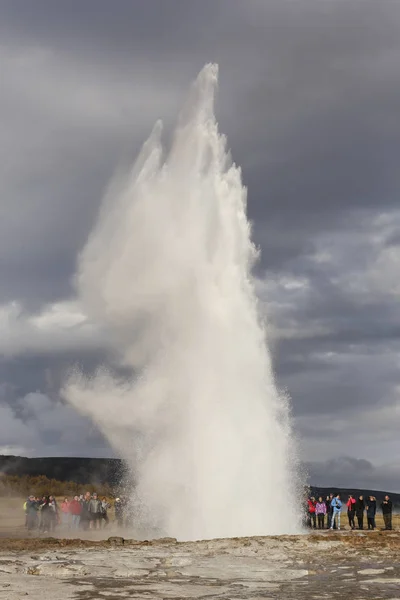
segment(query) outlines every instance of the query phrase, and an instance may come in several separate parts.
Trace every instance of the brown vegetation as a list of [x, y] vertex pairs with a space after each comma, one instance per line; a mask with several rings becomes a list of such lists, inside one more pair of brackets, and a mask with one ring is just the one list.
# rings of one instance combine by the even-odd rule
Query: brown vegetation
[[96, 491], [100, 496], [113, 497], [113, 490], [110, 485], [105, 483], [96, 485], [92, 484], [80, 484], [70, 481], [59, 481], [55, 479], [49, 479], [43, 475], [35, 476], [0, 475], [0, 497], [13, 497], [17, 496], [24, 498], [31, 494], [41, 497], [45, 495], [64, 496], [70, 497], [88, 491], [92, 493]]

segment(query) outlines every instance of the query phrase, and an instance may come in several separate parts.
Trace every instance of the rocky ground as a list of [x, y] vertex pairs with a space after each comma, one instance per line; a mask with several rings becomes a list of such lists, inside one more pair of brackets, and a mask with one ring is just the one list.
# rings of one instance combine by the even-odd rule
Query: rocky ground
[[183, 543], [168, 539], [149, 542], [139, 542], [117, 538], [101, 541], [54, 539], [0, 539], [0, 599], [16, 600], [34, 595], [42, 600], [80, 600], [136, 598], [147, 599], [213, 598], [236, 599], [300, 599], [335, 598], [356, 600], [367, 599], [400, 599], [400, 532], [324, 532], [310, 535], [229, 539]]

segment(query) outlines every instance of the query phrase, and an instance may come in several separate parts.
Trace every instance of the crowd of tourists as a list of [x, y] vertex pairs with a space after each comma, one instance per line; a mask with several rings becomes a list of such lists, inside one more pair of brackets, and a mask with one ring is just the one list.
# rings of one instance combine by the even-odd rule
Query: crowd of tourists
[[[24, 504], [25, 520], [26, 528], [30, 531], [36, 530], [43, 533], [54, 532], [58, 526], [66, 530], [91, 530], [105, 528], [110, 522], [108, 511], [112, 506], [105, 497], [101, 498], [95, 493], [86, 492], [86, 495], [75, 495], [73, 499], [66, 498], [59, 504], [53, 495], [44, 496], [40, 498], [30, 495]], [[376, 529], [375, 519], [378, 507], [376, 498], [370, 494], [365, 500], [362, 494], [357, 498], [349, 495], [346, 503], [342, 502], [340, 495], [331, 494], [324, 500], [321, 496], [317, 499], [313, 497], [308, 498], [305, 507], [305, 516], [307, 527], [315, 529], [336, 529], [340, 530], [342, 513], [347, 509], [347, 518], [349, 526], [352, 530], [356, 529], [363, 530], [365, 524], [370, 531]], [[127, 499], [121, 496], [116, 498], [114, 502], [114, 513], [116, 525], [121, 528], [129, 525], [129, 513]], [[392, 518], [393, 506], [390, 497], [386, 495], [380, 505], [384, 523], [384, 530], [392, 530]]]
[[[53, 532], [59, 527], [65, 530], [79, 530], [100, 529], [106, 527], [110, 521], [108, 513], [111, 505], [105, 497], [100, 499], [96, 493], [88, 492], [84, 495], [77, 495], [72, 499], [66, 498], [59, 504], [53, 495], [44, 496], [40, 498], [30, 495], [24, 504], [25, 520], [25, 526], [30, 531], [38, 531], [44, 533]], [[125, 498], [115, 498], [114, 506], [115, 522], [120, 527], [126, 525], [128, 503]]]
[[[342, 502], [339, 494], [335, 495], [331, 494], [324, 500], [321, 496], [317, 499], [313, 497], [308, 498], [306, 506], [306, 518], [308, 527], [316, 529], [341, 529], [341, 516], [347, 507], [347, 516], [349, 527], [353, 530], [355, 529], [364, 530], [364, 523], [370, 531], [376, 529], [377, 499], [373, 496], [368, 496], [365, 500], [362, 494], [357, 499], [349, 495], [346, 503]], [[380, 505], [384, 522], [384, 530], [392, 530], [392, 516], [393, 506], [389, 496], [386, 495]]]

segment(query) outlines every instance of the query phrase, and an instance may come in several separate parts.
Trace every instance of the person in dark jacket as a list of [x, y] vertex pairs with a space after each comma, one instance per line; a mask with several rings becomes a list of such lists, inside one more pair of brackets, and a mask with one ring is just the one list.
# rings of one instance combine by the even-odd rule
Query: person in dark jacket
[[54, 496], [50, 494], [49, 499], [49, 505], [51, 510], [50, 515], [50, 531], [54, 531], [56, 527], [60, 522], [59, 510], [57, 502]]
[[85, 496], [81, 503], [82, 507], [80, 518], [80, 524], [82, 529], [86, 531], [87, 530], [88, 530], [90, 525], [91, 517], [89, 509], [91, 499], [91, 495], [90, 492], [86, 492]]
[[392, 501], [391, 501], [389, 496], [387, 494], [381, 504], [381, 507], [385, 526], [384, 530], [392, 530]]
[[376, 527], [375, 521], [376, 509], [376, 501], [375, 497], [371, 496], [368, 497], [366, 509], [367, 511], [367, 516], [368, 530], [374, 530]]
[[46, 496], [43, 501], [40, 508], [41, 514], [41, 523], [40, 527], [42, 532], [46, 533], [52, 530], [53, 524], [53, 510], [51, 504], [51, 500], [49, 496]]
[[[330, 529], [333, 515], [333, 507], [331, 507], [332, 502], [333, 498], [333, 494], [330, 494], [326, 499], [325, 503], [327, 507], [327, 529]], [[336, 523], [334, 523], [334, 527], [336, 530]]]
[[122, 528], [123, 526], [124, 512], [124, 508], [123, 503], [119, 497], [117, 497], [114, 504], [115, 516], [116, 521], [119, 528]]
[[103, 497], [101, 501], [102, 509], [102, 513], [101, 518], [104, 522], [104, 527], [106, 527], [109, 523], [108, 511], [111, 507], [110, 502], [109, 504], [106, 498], [107, 497]]
[[42, 516], [42, 510], [41, 510], [43, 506], [46, 502], [46, 496], [42, 496], [37, 502], [38, 512], [38, 527], [39, 531], [43, 531]]
[[35, 498], [32, 494], [28, 499], [26, 506], [26, 516], [27, 514], [26, 523], [28, 531], [32, 531], [38, 527], [38, 504]]
[[96, 529], [100, 528], [103, 512], [102, 502], [98, 497], [97, 493], [94, 492], [89, 504], [89, 509], [91, 524], [91, 528]]
[[355, 504], [355, 512], [358, 524], [358, 527], [361, 531], [363, 528], [363, 520], [364, 516], [365, 504], [364, 499], [362, 495], [360, 495]]

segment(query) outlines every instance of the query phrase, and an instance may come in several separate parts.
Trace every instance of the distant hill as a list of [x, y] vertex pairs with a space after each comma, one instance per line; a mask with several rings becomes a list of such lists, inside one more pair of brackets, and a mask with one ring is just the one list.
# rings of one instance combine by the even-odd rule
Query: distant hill
[[333, 488], [310, 486], [310, 496], [317, 498], [321, 496], [325, 499], [331, 493], [335, 494], [340, 493], [342, 501], [347, 501], [348, 495], [352, 495], [354, 498], [358, 498], [361, 494], [365, 498], [370, 495], [376, 497], [378, 505], [383, 499], [386, 494], [388, 494], [396, 508], [400, 508], [400, 494], [386, 491], [382, 491], [367, 489], [354, 489], [331, 487]]
[[[50, 479], [61, 481], [70, 481], [80, 484], [107, 484], [113, 487], [119, 484], [121, 480], [128, 471], [122, 459], [54, 457], [32, 458], [0, 455], [0, 473], [21, 476], [27, 475], [32, 476], [38, 476], [43, 475]], [[316, 497], [320, 496], [325, 497], [331, 493], [340, 493], [345, 501], [350, 493], [357, 498], [361, 493], [365, 496], [374, 495], [379, 503], [387, 493], [389, 494], [394, 504], [400, 507], [400, 494], [383, 491], [364, 489], [347, 489], [334, 487], [330, 488], [311, 486], [310, 495]]]
[[122, 460], [116, 459], [90, 458], [57, 457], [33, 458], [0, 455], [0, 472], [9, 475], [26, 476], [38, 476], [43, 475], [50, 479], [54, 479], [60, 481], [71, 481], [81, 484], [91, 483], [98, 484], [107, 484], [112, 486], [118, 485], [127, 470]]

